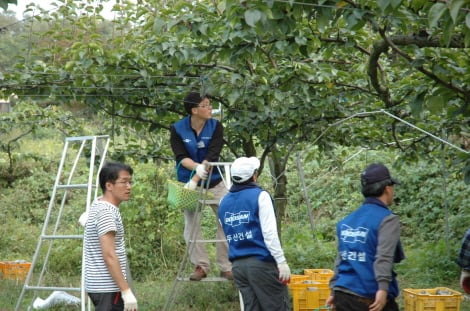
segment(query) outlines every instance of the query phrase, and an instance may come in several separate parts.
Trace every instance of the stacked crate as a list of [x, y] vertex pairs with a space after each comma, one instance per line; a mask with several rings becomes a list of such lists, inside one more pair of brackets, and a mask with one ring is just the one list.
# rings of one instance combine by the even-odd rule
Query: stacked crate
[[304, 275], [292, 275], [291, 280], [288, 286], [292, 295], [293, 303], [293, 311], [306, 311], [319, 310], [325, 306], [326, 300], [330, 296], [329, 281], [335, 272], [329, 269], [304, 269]]
[[464, 296], [460, 292], [444, 287], [436, 287], [438, 288], [426, 289], [403, 289], [405, 307], [405, 311], [459, 311], [461, 302]]
[[31, 264], [31, 263], [20, 260], [16, 260], [18, 261], [4, 261], [0, 262], [0, 278], [3, 279], [15, 280], [20, 281], [24, 281], [29, 271]]

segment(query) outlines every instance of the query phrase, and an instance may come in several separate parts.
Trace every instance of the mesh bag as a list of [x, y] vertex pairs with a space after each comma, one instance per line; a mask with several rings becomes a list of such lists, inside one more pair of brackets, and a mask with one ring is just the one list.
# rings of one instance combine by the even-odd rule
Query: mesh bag
[[[167, 180], [168, 191], [168, 195], [167, 200], [171, 208], [182, 209], [191, 211], [195, 211], [196, 209], [200, 194], [200, 190], [193, 190], [184, 188], [185, 183], [180, 182], [175, 180]], [[204, 190], [201, 195], [201, 199], [209, 200], [214, 198], [213, 194]]]
[[[194, 211], [196, 210], [197, 204], [199, 199], [208, 200], [214, 198], [213, 194], [204, 190], [201, 192], [200, 189], [194, 190], [184, 188], [185, 183], [181, 182], [177, 180], [168, 180], [167, 183], [168, 191], [168, 195], [167, 199], [169, 206], [173, 208]], [[194, 173], [194, 169], [190, 175], [189, 179], [190, 181]], [[181, 164], [181, 160], [176, 167], [176, 172]], [[203, 195], [200, 197], [201, 194]]]
[[196, 208], [199, 196], [199, 191], [190, 189], [184, 188], [184, 183], [174, 180], [167, 180], [168, 192], [168, 196], [167, 198], [169, 205], [173, 208], [190, 210], [194, 211]]

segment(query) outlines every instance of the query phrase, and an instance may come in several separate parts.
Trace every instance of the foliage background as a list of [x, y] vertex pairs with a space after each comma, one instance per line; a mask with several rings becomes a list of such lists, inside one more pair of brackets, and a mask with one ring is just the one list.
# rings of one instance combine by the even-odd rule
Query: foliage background
[[[401, 288], [429, 288], [444, 286], [458, 290], [459, 270], [455, 261], [461, 238], [468, 225], [466, 214], [468, 186], [462, 180], [462, 174], [450, 167], [442, 166], [440, 159], [411, 165], [395, 166], [400, 156], [389, 151], [338, 147], [328, 158], [321, 154], [316, 147], [310, 147], [290, 159], [286, 173], [289, 177], [288, 206], [281, 238], [293, 274], [302, 274], [304, 268], [332, 268], [335, 252], [334, 226], [337, 221], [360, 204], [362, 199], [358, 186], [358, 177], [364, 166], [373, 161], [381, 161], [390, 166], [393, 174], [402, 184], [396, 188], [398, 202], [392, 209], [401, 216], [403, 242], [407, 259], [397, 266]], [[123, 204], [121, 209], [126, 228], [126, 236], [135, 285], [144, 310], [161, 310], [173, 289], [178, 293], [174, 310], [187, 310], [188, 306], [200, 310], [237, 310], [238, 297], [232, 284], [197, 286], [180, 284], [173, 288], [173, 281], [185, 250], [182, 234], [182, 214], [167, 207], [165, 182], [173, 173], [173, 164], [169, 162], [142, 163], [130, 158], [125, 158], [135, 169], [132, 200]], [[32, 259], [48, 204], [61, 150], [61, 136], [44, 130], [41, 135], [23, 140], [15, 156], [15, 171], [25, 173], [10, 186], [0, 190], [0, 231], [0, 260]], [[79, 244], [55, 245], [56, 253], [50, 258], [48, 273], [53, 281], [68, 286], [79, 280], [81, 260]], [[72, 196], [63, 219], [69, 232], [79, 232], [77, 220], [83, 205], [79, 197]], [[18, 296], [21, 284], [3, 280], [0, 305], [7, 303], [12, 307]], [[275, 184], [269, 169], [265, 169], [260, 181], [263, 187], [272, 191]], [[209, 211], [204, 219], [205, 234], [214, 234], [213, 217]], [[304, 195], [299, 170], [299, 162], [303, 169], [308, 197]], [[307, 203], [310, 203], [314, 223], [309, 220]], [[0, 170], [7, 169], [2, 156]], [[189, 264], [184, 273], [189, 273], [191, 268]], [[209, 244], [211, 254], [215, 251]], [[221, 305], [214, 308], [215, 301]], [[213, 267], [214, 274], [219, 272]]]
[[[102, 1], [75, 1], [57, 0], [57, 10], [45, 11], [18, 23], [8, 11], [1, 18], [0, 93], [12, 103], [12, 112], [0, 115], [0, 208], [1, 218], [0, 259], [31, 258], [50, 197], [58, 155], [64, 137], [106, 133], [112, 136], [111, 159], [130, 162], [136, 169], [138, 181], [134, 188], [134, 199], [123, 206], [130, 256], [143, 308], [159, 309], [171, 290], [171, 284], [184, 250], [181, 237], [182, 221], [180, 212], [168, 210], [165, 200], [165, 180], [173, 175], [168, 139], [169, 125], [184, 114], [181, 104], [182, 97], [190, 89], [212, 93], [214, 105], [224, 111], [226, 146], [222, 159], [229, 161], [240, 155], [257, 155], [263, 162], [262, 184], [274, 194], [282, 238], [293, 272], [300, 273], [304, 267], [330, 267], [334, 256], [334, 223], [361, 202], [356, 177], [367, 162], [381, 160], [390, 165], [403, 184], [397, 191], [398, 199], [394, 209], [401, 216], [407, 261], [397, 267], [403, 287], [427, 287], [441, 284], [457, 289], [458, 271], [454, 261], [459, 242], [468, 223], [466, 196], [470, 182], [469, 135], [469, 85], [470, 5], [468, 1], [323, 0], [318, 2], [262, 0], [251, 1], [225, 0], [216, 1], [156, 0], [116, 3], [116, 19], [109, 21], [99, 16]], [[236, 309], [237, 298], [229, 284], [220, 288], [184, 288], [181, 309]], [[55, 282], [70, 284], [78, 277], [80, 246], [76, 243], [58, 245], [48, 271]], [[74, 192], [67, 203], [73, 207], [65, 217], [64, 231], [80, 233], [76, 220], [82, 208], [80, 196]], [[2, 282], [0, 307], [10, 309], [19, 285]], [[390, 113], [452, 143], [457, 148], [451, 148], [393, 118], [386, 117], [377, 111]], [[298, 155], [305, 171], [306, 195], [300, 185]], [[210, 234], [214, 227], [209, 220], [204, 226]], [[212, 305], [213, 297], [220, 297], [221, 306]], [[307, 212], [309, 202], [314, 222]], [[14, 1], [0, 1], [2, 7]]]

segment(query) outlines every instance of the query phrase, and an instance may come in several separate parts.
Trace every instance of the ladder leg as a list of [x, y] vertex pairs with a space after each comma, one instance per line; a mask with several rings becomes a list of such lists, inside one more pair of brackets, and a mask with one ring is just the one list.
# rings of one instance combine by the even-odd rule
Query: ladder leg
[[[162, 311], [170, 310], [173, 303], [177, 295], [178, 287], [178, 283], [184, 279], [180, 275], [185, 271], [191, 254], [198, 243], [203, 243], [214, 242], [220, 245], [224, 240], [226, 244], [225, 236], [218, 235], [215, 240], [203, 240], [198, 238], [197, 231], [201, 224], [203, 208], [206, 205], [218, 204], [218, 202], [211, 202], [214, 200], [206, 200], [204, 195], [209, 189], [209, 185], [206, 181], [200, 188], [199, 198], [194, 217], [194, 221], [191, 232], [189, 242], [186, 243], [186, 250], [180, 263], [176, 278], [173, 283], [172, 288]], [[230, 167], [231, 163], [225, 162], [209, 162], [210, 170], [207, 181], [211, 178], [214, 168], [217, 169], [227, 190], [231, 187], [230, 172]], [[228, 280], [224, 278], [219, 277], [217, 278], [208, 278], [203, 280], [224, 281]], [[220, 253], [220, 246], [218, 245], [215, 248], [219, 248], [216, 253]], [[243, 306], [240, 294], [240, 305]], [[221, 167], [225, 167], [222, 173]], [[217, 222], [217, 214], [215, 213], [216, 219]], [[199, 284], [201, 282], [193, 282]], [[216, 212], [215, 208], [213, 212]]]
[[[39, 289], [47, 291], [66, 290], [80, 291], [81, 295], [81, 306], [84, 311], [88, 301], [88, 307], [90, 307], [90, 301], [85, 297], [84, 284], [84, 258], [82, 250], [82, 270], [80, 286], [76, 288], [70, 287], [65, 287], [43, 286], [43, 279], [47, 270], [46, 268], [56, 239], [78, 239], [83, 240], [83, 235], [58, 235], [63, 212], [66, 206], [69, 192], [73, 189], [86, 189], [86, 210], [87, 212], [92, 200], [92, 192], [94, 189], [96, 198], [98, 191], [98, 175], [95, 170], [95, 161], [97, 156], [99, 156], [99, 171], [104, 162], [109, 144], [109, 135], [96, 136], [69, 137], [65, 139], [64, 147], [59, 165], [55, 182], [53, 187], [50, 201], [41, 233], [31, 265], [16, 305], [15, 311], [23, 310], [22, 304], [27, 290], [34, 290], [34, 297]], [[49, 242], [44, 258], [42, 268], [39, 274], [36, 286], [30, 286], [35, 267], [38, 261], [38, 257], [42, 254], [42, 249], [46, 240]], [[70, 146], [72, 143], [81, 143], [71, 164], [67, 162]], [[87, 183], [74, 183], [75, 178], [78, 180], [84, 180], [76, 175], [81, 174], [84, 166], [88, 167]], [[57, 195], [58, 190], [64, 191], [59, 207], [56, 207]], [[53, 212], [55, 217], [55, 224], [50, 224]], [[32, 308], [32, 303], [28, 306], [28, 310]], [[53, 229], [48, 227], [53, 225]]]

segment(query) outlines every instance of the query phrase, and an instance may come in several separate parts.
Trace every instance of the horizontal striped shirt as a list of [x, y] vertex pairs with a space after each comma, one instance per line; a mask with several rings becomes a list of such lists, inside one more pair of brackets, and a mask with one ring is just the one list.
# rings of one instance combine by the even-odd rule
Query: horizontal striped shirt
[[88, 214], [88, 218], [85, 229], [84, 240], [85, 264], [85, 288], [87, 292], [94, 293], [105, 293], [121, 291], [109, 272], [104, 260], [100, 242], [100, 237], [110, 232], [115, 232], [115, 251], [120, 264], [123, 275], [126, 277], [126, 264], [127, 260], [126, 255], [124, 239], [124, 229], [120, 213], [118, 208], [109, 202], [103, 201], [98, 198], [92, 203]]

